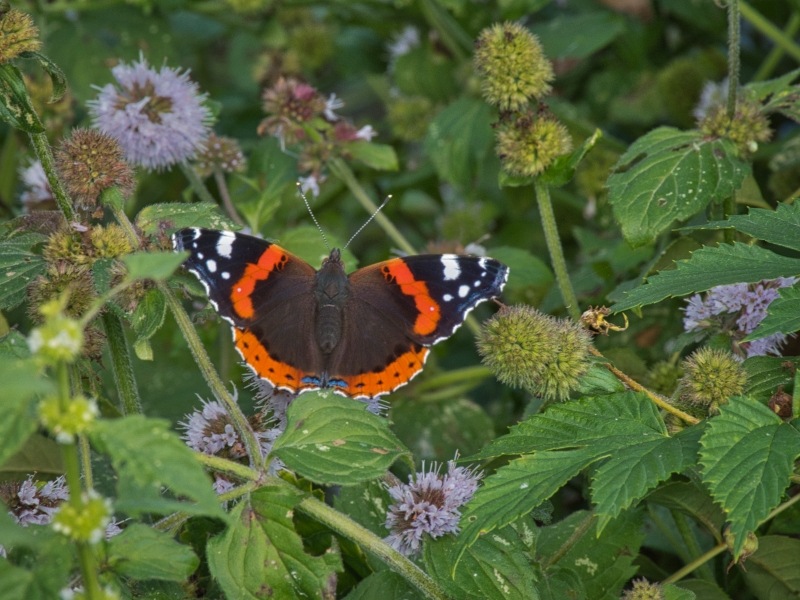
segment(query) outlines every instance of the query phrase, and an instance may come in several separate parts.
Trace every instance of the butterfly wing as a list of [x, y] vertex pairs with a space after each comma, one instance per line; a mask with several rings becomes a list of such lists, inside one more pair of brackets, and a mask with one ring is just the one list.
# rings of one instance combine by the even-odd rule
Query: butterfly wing
[[277, 387], [295, 392], [315, 387], [310, 381], [322, 370], [322, 359], [314, 341], [312, 320], [307, 317], [314, 312], [313, 284], [316, 271], [307, 263], [276, 245], [255, 237], [230, 232], [193, 228], [180, 230], [172, 236], [175, 250], [187, 250], [190, 254], [185, 263], [186, 268], [198, 277], [205, 287], [211, 301], [221, 316], [232, 324], [236, 348], [255, 373]]

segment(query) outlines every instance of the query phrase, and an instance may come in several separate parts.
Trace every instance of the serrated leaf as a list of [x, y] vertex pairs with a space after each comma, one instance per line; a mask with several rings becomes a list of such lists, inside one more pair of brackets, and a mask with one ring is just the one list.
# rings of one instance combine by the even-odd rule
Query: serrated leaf
[[570, 181], [573, 177], [578, 164], [602, 137], [602, 131], [595, 128], [595, 132], [570, 154], [558, 157], [539, 177], [544, 182], [553, 187], [559, 187], [564, 185]]
[[800, 596], [800, 540], [782, 536], [764, 536], [759, 538], [759, 546], [757, 551], [747, 559], [744, 575], [749, 588], [759, 599], [778, 600], [793, 600]]
[[746, 85], [743, 90], [749, 100], [757, 102], [762, 102], [770, 97], [775, 95], [782, 96], [791, 91], [791, 83], [800, 76], [800, 69], [796, 69], [778, 77], [765, 81], [753, 82]]
[[379, 144], [366, 141], [359, 141], [346, 144], [345, 151], [354, 159], [374, 169], [381, 170], [396, 171], [398, 168], [398, 159], [393, 147], [389, 145]]
[[664, 599], [665, 600], [695, 600], [697, 597], [693, 591], [687, 589], [683, 589], [673, 584], [665, 584], [661, 589]]
[[148, 278], [158, 280], [167, 278], [182, 264], [189, 255], [185, 250], [181, 252], [139, 252], [123, 256], [122, 260], [127, 267], [128, 271], [127, 276], [129, 280], [142, 279]]
[[137, 226], [147, 235], [155, 234], [163, 222], [166, 232], [171, 233], [179, 229], [193, 227], [232, 231], [236, 231], [241, 228], [227, 217], [221, 214], [217, 205], [209, 202], [187, 203], [175, 202], [148, 205], [137, 214], [135, 221]]
[[703, 467], [702, 476], [712, 495], [727, 513], [731, 533], [735, 536], [734, 555], [738, 559], [748, 531], [752, 532], [773, 508], [779, 504], [781, 497], [789, 482], [794, 460], [800, 453], [800, 432], [790, 425], [785, 423], [767, 407], [747, 397], [732, 397], [728, 404], [721, 407], [720, 415], [711, 420], [701, 440], [700, 463]]
[[67, 82], [66, 77], [61, 69], [48, 57], [36, 51], [28, 51], [20, 53], [20, 57], [26, 59], [35, 59], [39, 64], [51, 78], [52, 86], [52, 92], [48, 102], [53, 103], [61, 99], [65, 93], [67, 88]]
[[69, 589], [68, 582], [72, 565], [74, 561], [74, 549], [70, 547], [68, 540], [61, 536], [52, 536], [41, 546], [30, 569], [26, 569], [12, 565], [7, 559], [0, 557], [0, 600], [50, 600], [61, 597], [60, 592], [64, 589]]
[[259, 600], [265, 597], [304, 600], [311, 598], [323, 599], [322, 592], [329, 584], [329, 577], [337, 570], [341, 570], [341, 562], [337, 554], [328, 552], [317, 558], [304, 552], [302, 539], [295, 533], [291, 513], [303, 497], [298, 492], [288, 488], [263, 487], [252, 493], [250, 499], [241, 501], [231, 513], [232, 522], [223, 534], [211, 539], [207, 546], [207, 557], [211, 574], [219, 583], [227, 597], [242, 600]]
[[694, 481], [684, 482], [673, 481], [660, 486], [647, 497], [647, 501], [664, 506], [670, 509], [679, 510], [693, 518], [703, 525], [710, 532], [721, 541], [721, 532], [726, 516], [706, 491]]
[[763, 240], [769, 243], [800, 251], [800, 203], [794, 203], [790, 205], [779, 203], [775, 210], [769, 210], [750, 207], [748, 215], [731, 215], [726, 221], [714, 221], [702, 225], [684, 228], [684, 230], [716, 230], [732, 228], [758, 239]]
[[[487, 598], [533, 600], [540, 599], [535, 584], [535, 572], [526, 546], [520, 539], [519, 535], [510, 525], [481, 538], [467, 550], [455, 566], [459, 550], [457, 538], [451, 535], [445, 535], [436, 540], [426, 539], [424, 546], [424, 558], [428, 573], [452, 597], [466, 600]], [[531, 520], [526, 526], [533, 530], [534, 526]]]
[[0, 380], [2, 384], [2, 393], [0, 393], [0, 467], [20, 449], [37, 427], [37, 418], [34, 404], [36, 396], [53, 391], [52, 383], [41, 376], [39, 366], [32, 360], [0, 360]]
[[541, 600], [562, 600], [566, 598], [578, 600], [585, 600], [586, 596], [586, 592], [580, 577], [573, 569], [551, 567], [539, 583], [537, 587]]
[[757, 356], [746, 359], [742, 364], [748, 377], [748, 381], [745, 390], [746, 395], [765, 402], [777, 391], [779, 385], [788, 386], [793, 382], [794, 378], [793, 370], [790, 365], [794, 365], [795, 369], [800, 367], [800, 357], [779, 357]]
[[195, 502], [172, 502], [183, 506], [183, 510], [224, 518], [224, 514], [212, 488], [210, 480], [191, 451], [175, 433], [169, 430], [169, 422], [159, 419], [149, 419], [137, 414], [118, 419], [96, 421], [90, 432], [90, 439], [99, 452], [109, 455], [122, 483], [144, 490], [149, 490], [149, 494], [119, 494], [118, 509], [127, 512], [147, 511], [152, 509], [152, 497], [158, 497], [162, 485], [169, 487], [176, 496], [183, 496]]
[[755, 330], [746, 337], [744, 341], [749, 341], [763, 338], [776, 333], [790, 334], [800, 330], [800, 286], [779, 289], [780, 297], [772, 301], [767, 308], [768, 315], [761, 321]]
[[577, 392], [583, 395], [595, 395], [613, 393], [624, 392], [626, 388], [619, 379], [604, 366], [596, 364], [592, 364], [589, 369], [580, 379], [576, 388]]
[[647, 283], [625, 294], [625, 299], [613, 306], [612, 311], [616, 313], [636, 307], [656, 303], [668, 297], [675, 297], [705, 291], [717, 286], [738, 283], [753, 283], [766, 279], [774, 279], [780, 277], [789, 277], [800, 274], [800, 260], [781, 256], [763, 248], [737, 243], [732, 246], [725, 243], [717, 247], [705, 247], [693, 253], [689, 260], [677, 261], [675, 270], [663, 271], [647, 279]]
[[135, 312], [133, 314], [131, 320], [132, 327], [139, 337], [139, 341], [149, 339], [163, 324], [166, 313], [166, 300], [162, 292], [158, 289], [150, 289], [140, 301]]
[[616, 219], [621, 226], [624, 237], [631, 246], [638, 247], [654, 241], [657, 236], [667, 230], [677, 221], [685, 220], [704, 209], [711, 200], [722, 201], [738, 188], [750, 171], [749, 164], [738, 159], [735, 145], [726, 139], [706, 140], [699, 131], [682, 131], [668, 127], [662, 127], [650, 132], [633, 143], [617, 162], [608, 180], [609, 198]]
[[349, 485], [382, 476], [398, 457], [409, 454], [407, 450], [388, 427], [388, 421], [369, 412], [365, 403], [333, 395], [324, 395], [317, 393], [307, 393], [299, 397], [288, 408], [286, 430], [274, 443], [271, 453], [281, 459], [287, 467], [314, 482], [328, 484]]
[[423, 596], [415, 589], [400, 575], [390, 570], [384, 570], [373, 574], [362, 580], [343, 600], [373, 600], [377, 599], [394, 600], [423, 600]]
[[36, 113], [27, 90], [22, 74], [19, 69], [9, 62], [0, 65], [0, 117], [13, 127], [32, 134], [41, 133], [45, 131], [43, 126]]
[[44, 273], [46, 264], [42, 256], [30, 252], [28, 244], [24, 242], [20, 244], [13, 241], [0, 242], [0, 310], [12, 308], [24, 300], [27, 287], [37, 276]]
[[191, 548], [175, 541], [172, 536], [142, 524], [135, 523], [125, 528], [123, 532], [113, 537], [108, 543], [107, 560], [110, 569], [120, 575], [137, 579], [156, 579], [183, 582], [198, 568], [199, 560]]

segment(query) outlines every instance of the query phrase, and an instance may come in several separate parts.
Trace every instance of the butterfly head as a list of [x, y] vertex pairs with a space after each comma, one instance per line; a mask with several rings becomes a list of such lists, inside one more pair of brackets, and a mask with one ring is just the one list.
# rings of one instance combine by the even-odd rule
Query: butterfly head
[[344, 273], [344, 263], [341, 259], [341, 252], [338, 248], [334, 248], [330, 253], [329, 257], [323, 260], [321, 269], [334, 270], [340, 270]]

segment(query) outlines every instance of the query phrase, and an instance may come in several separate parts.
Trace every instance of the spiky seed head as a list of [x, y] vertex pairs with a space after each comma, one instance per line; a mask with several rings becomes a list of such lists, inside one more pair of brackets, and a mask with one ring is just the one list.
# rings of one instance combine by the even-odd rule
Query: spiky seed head
[[665, 596], [661, 587], [658, 583], [649, 583], [646, 579], [642, 578], [633, 581], [633, 588], [625, 591], [620, 600], [664, 600]]
[[90, 239], [92, 248], [92, 254], [94, 259], [107, 258], [118, 258], [133, 251], [131, 243], [121, 226], [111, 223], [104, 227], [99, 225], [92, 228]]
[[742, 394], [747, 383], [747, 376], [740, 362], [728, 351], [705, 347], [698, 350], [685, 360], [683, 364], [684, 374], [680, 381], [681, 394], [692, 403], [708, 407], [711, 414], [716, 413], [719, 407], [728, 403], [730, 397]]
[[64, 140], [56, 154], [56, 165], [70, 194], [77, 205], [89, 209], [94, 207], [100, 194], [109, 187], [116, 187], [125, 199], [130, 196], [134, 189], [135, 181], [132, 168], [126, 161], [121, 147], [115, 139], [97, 130], [76, 129], [69, 140]]
[[543, 97], [551, 91], [550, 82], [555, 78], [550, 62], [546, 59], [541, 45], [535, 35], [518, 23], [507, 22], [500, 24], [496, 24], [482, 31], [475, 45], [475, 65], [482, 77], [482, 91], [487, 102], [498, 107], [502, 111], [517, 111], [525, 107], [529, 101]]
[[0, 16], [0, 63], [5, 63], [19, 56], [23, 52], [40, 50], [41, 42], [38, 38], [38, 28], [34, 25], [32, 17], [28, 14], [15, 9], [11, 9]]
[[706, 116], [699, 121], [698, 128], [706, 137], [713, 138], [726, 137], [736, 144], [743, 156], [748, 156], [754, 153], [758, 148], [758, 143], [768, 141], [772, 134], [767, 117], [761, 111], [761, 107], [758, 103], [748, 102], [741, 102], [738, 107], [732, 120], [728, 115], [726, 105], [718, 104], [709, 108]]
[[581, 375], [586, 373], [590, 365], [588, 360], [591, 344], [591, 335], [589, 331], [578, 323], [569, 319], [557, 320], [557, 345], [552, 351], [537, 384], [531, 391], [535, 394], [549, 400], [554, 399], [563, 400], [567, 398], [571, 390], [578, 386]]
[[247, 163], [237, 140], [212, 133], [209, 137], [203, 150], [199, 152], [196, 161], [198, 174], [203, 178], [207, 177], [217, 171], [225, 173], [240, 173], [246, 170]]
[[504, 170], [512, 175], [528, 177], [534, 176], [545, 170], [556, 158], [569, 152], [572, 148], [572, 139], [566, 128], [552, 116], [545, 116], [534, 118], [532, 114], [528, 113], [516, 118], [512, 117], [502, 120], [496, 128], [496, 152], [501, 161]]

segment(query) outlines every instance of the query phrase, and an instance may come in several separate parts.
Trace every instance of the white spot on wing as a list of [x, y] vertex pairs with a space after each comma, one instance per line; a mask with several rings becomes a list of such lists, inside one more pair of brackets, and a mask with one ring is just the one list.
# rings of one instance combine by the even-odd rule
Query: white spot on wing
[[209, 271], [212, 273], [216, 272], [217, 268], [217, 264], [216, 263], [213, 259], [209, 259], [206, 264]]
[[230, 273], [226, 271], [221, 273], [221, 277], [226, 280], [230, 278]]
[[198, 252], [197, 254], [197, 258], [200, 260], [202, 260], [204, 257], [203, 253]]
[[193, 234], [192, 240], [196, 240], [200, 237], [201, 233], [201, 230], [198, 228], [194, 228], [193, 230], [192, 228]]
[[457, 280], [461, 273], [461, 271], [459, 264], [459, 259], [457, 255], [447, 254], [441, 255], [441, 262], [444, 268], [444, 276], [445, 280]]
[[481, 283], [479, 280], [476, 280], [473, 285], [477, 288], [478, 287], [482, 284]]
[[463, 285], [459, 287], [458, 294], [460, 298], [465, 298], [469, 292], [470, 288], [467, 285]]
[[447, 302], [451, 301], [453, 298], [453, 296], [449, 294], [445, 294], [443, 297], [444, 301]]
[[478, 262], [479, 266], [483, 269], [485, 270], [486, 266], [486, 258], [480, 258]]
[[232, 246], [235, 240], [235, 234], [231, 232], [223, 231], [220, 232], [216, 247], [217, 253], [226, 258], [231, 258]]

